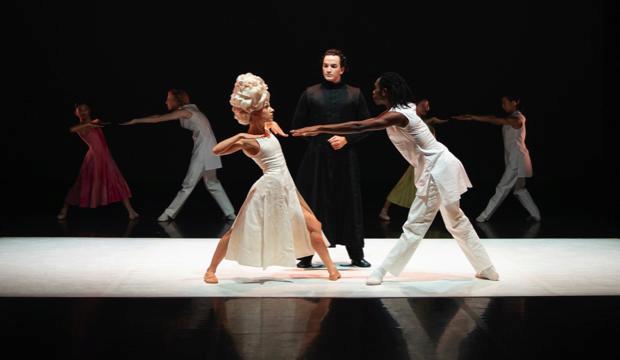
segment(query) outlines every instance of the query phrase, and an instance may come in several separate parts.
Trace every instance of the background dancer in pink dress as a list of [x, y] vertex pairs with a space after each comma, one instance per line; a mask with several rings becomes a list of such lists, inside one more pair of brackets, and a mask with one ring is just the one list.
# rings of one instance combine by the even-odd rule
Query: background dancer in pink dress
[[103, 123], [98, 119], [91, 119], [91, 108], [86, 104], [78, 104], [75, 109], [75, 114], [78, 118], [80, 123], [70, 128], [70, 131], [79, 135], [89, 148], [85, 156], [77, 179], [65, 198], [65, 202], [57, 217], [60, 221], [66, 219], [68, 211], [70, 205], [82, 207], [94, 208], [116, 202], [121, 201], [127, 210], [129, 218], [133, 220], [139, 216], [130, 203], [131, 192], [125, 180], [112, 157], [102, 131]]

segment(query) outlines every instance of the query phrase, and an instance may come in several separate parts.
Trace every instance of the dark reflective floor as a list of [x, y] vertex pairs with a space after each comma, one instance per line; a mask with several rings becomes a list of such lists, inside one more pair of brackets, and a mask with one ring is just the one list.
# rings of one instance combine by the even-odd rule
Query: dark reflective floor
[[572, 297], [568, 298], [519, 298], [355, 299], [224, 299], [195, 298], [173, 299], [50, 299], [15, 298], [0, 300], [0, 325], [4, 353], [20, 354], [19, 358], [98, 359], [394, 359], [560, 359], [568, 357], [586, 359], [619, 358], [620, 351], [616, 344], [620, 333], [620, 299], [613, 297]]
[[[586, 359], [620, 358], [620, 349], [616, 344], [620, 334], [620, 297], [519, 297], [513, 298], [412, 298], [380, 299], [216, 298], [0, 298], [0, 337], [3, 353], [16, 353], [22, 359], [384, 359], [562, 359], [570, 356]], [[170, 237], [218, 237], [231, 226], [213, 212], [187, 208], [174, 223], [157, 223], [157, 210], [142, 209], [142, 219], [128, 222], [122, 208], [111, 206], [98, 209], [74, 209], [67, 221], [57, 222], [53, 211], [3, 215], [0, 236]], [[605, 214], [546, 216], [540, 223], [512, 217], [510, 211], [505, 211], [488, 223], [474, 224], [481, 238], [594, 238], [619, 236], [617, 220]], [[374, 211], [367, 211], [365, 218], [366, 238], [397, 237], [406, 216], [406, 209], [393, 208], [391, 223], [379, 222]], [[438, 216], [426, 237], [432, 238], [451, 237]]]

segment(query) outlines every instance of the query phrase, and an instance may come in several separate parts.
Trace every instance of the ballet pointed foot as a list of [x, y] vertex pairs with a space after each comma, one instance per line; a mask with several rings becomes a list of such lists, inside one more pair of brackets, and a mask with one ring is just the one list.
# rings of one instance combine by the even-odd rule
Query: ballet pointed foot
[[480, 279], [487, 280], [495, 281], [499, 281], [499, 275], [492, 266], [482, 271], [475, 274], [475, 277]]
[[479, 215], [475, 220], [480, 223], [487, 222], [488, 220], [489, 219], [483, 216], [484, 215]]
[[203, 279], [205, 283], [210, 284], [216, 284], [220, 282], [214, 272], [206, 272], [204, 275]]
[[533, 216], [531, 215], [527, 217], [526, 220], [527, 221], [540, 222], [541, 220], [541, 216]]
[[336, 271], [330, 273], [329, 276], [329, 280], [331, 281], [335, 281], [341, 278], [341, 276], [340, 272], [336, 270]]
[[139, 218], [141, 216], [137, 213], [135, 213], [130, 215], [129, 216], [129, 220], [135, 220]]
[[385, 221], [390, 221], [391, 218], [389, 216], [386, 211], [381, 211], [378, 216], [380, 220]]
[[165, 213], [161, 214], [157, 220], [160, 222], [167, 222], [173, 220], [170, 216]]

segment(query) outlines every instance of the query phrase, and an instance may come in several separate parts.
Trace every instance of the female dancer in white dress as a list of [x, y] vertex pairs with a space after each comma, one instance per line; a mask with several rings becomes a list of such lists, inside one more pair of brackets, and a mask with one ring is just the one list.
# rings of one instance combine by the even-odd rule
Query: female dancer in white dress
[[492, 280], [498, 280], [499, 276], [472, 225], [460, 208], [460, 197], [471, 185], [464, 168], [459, 160], [442, 144], [436, 140], [425, 123], [416, 113], [416, 105], [410, 102], [412, 92], [403, 78], [395, 73], [384, 73], [376, 80], [372, 95], [375, 103], [389, 109], [376, 117], [359, 121], [352, 121], [338, 124], [314, 126], [290, 131], [295, 136], [313, 136], [320, 133], [339, 134], [346, 134], [385, 129], [389, 138], [401, 154], [415, 169], [415, 184], [417, 192], [409, 212], [408, 218], [403, 227], [403, 233], [382, 264], [373, 271], [367, 280], [367, 285], [380, 285], [387, 272], [397, 275], [401, 273], [429, 228], [439, 210], [448, 230], [454, 237], [469, 261], [477, 272], [475, 277]]
[[222, 185], [216, 175], [216, 169], [223, 167], [219, 156], [213, 154], [211, 150], [216, 143], [216, 140], [207, 117], [200, 111], [196, 105], [190, 103], [189, 96], [184, 90], [176, 89], [170, 89], [167, 94], [166, 105], [170, 112], [162, 115], [155, 115], [131, 120], [122, 125], [129, 125], [147, 123], [157, 123], [174, 120], [179, 120], [182, 127], [191, 131], [194, 143], [191, 159], [187, 174], [182, 184], [182, 188], [167, 208], [158, 219], [158, 221], [169, 221], [175, 218], [200, 179], [202, 178], [208, 191], [213, 196], [227, 220], [234, 220], [235, 216], [234, 209]]
[[470, 120], [489, 123], [502, 126], [502, 134], [504, 146], [505, 170], [496, 188], [496, 192], [489, 201], [487, 206], [476, 219], [477, 223], [488, 221], [511, 191], [527, 211], [533, 220], [540, 221], [541, 217], [540, 211], [526, 188], [526, 178], [532, 177], [533, 173], [530, 155], [525, 143], [526, 131], [526, 118], [519, 110], [520, 98], [515, 96], [503, 96], [502, 101], [502, 108], [509, 115], [505, 117], [470, 115], [453, 116], [457, 120]]
[[248, 133], [240, 133], [219, 143], [212, 149], [216, 155], [226, 155], [241, 150], [249, 157], [253, 159], [264, 173], [252, 186], [231, 228], [220, 240], [204, 278], [205, 283], [219, 283], [216, 274], [217, 267], [224, 258], [235, 261], [243, 265], [265, 268], [272, 265], [295, 267], [297, 258], [311, 255], [316, 251], [326, 266], [331, 280], [340, 279], [340, 274], [332, 261], [327, 250], [328, 243], [321, 230], [321, 225], [297, 190], [286, 164], [279, 142], [275, 136], [271, 136], [268, 129], [274, 129], [276, 133], [284, 134], [273, 120], [273, 111], [269, 103], [270, 96], [265, 83], [261, 78], [250, 73], [238, 76], [230, 101], [236, 120], [244, 125], [249, 125]]

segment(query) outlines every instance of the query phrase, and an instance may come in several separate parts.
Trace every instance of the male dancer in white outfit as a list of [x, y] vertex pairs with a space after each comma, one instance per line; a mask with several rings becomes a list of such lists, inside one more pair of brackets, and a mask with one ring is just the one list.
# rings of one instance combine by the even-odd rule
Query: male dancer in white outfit
[[202, 178], [208, 191], [217, 202], [227, 220], [235, 220], [235, 211], [224, 189], [216, 175], [216, 169], [222, 168], [220, 157], [212, 153], [212, 149], [217, 143], [207, 118], [195, 105], [190, 103], [189, 96], [184, 90], [170, 89], [167, 95], [166, 104], [170, 112], [162, 115], [155, 115], [132, 120], [122, 125], [129, 125], [145, 123], [156, 123], [174, 120], [179, 120], [182, 127], [192, 131], [194, 146], [188, 171], [181, 188], [176, 197], [158, 219], [158, 221], [169, 221], [175, 218], [200, 179]]
[[395, 73], [384, 73], [376, 80], [372, 95], [375, 103], [389, 109], [376, 117], [359, 121], [352, 121], [338, 124], [313, 126], [290, 131], [295, 136], [313, 136], [320, 133], [345, 134], [386, 129], [389, 138], [403, 156], [415, 169], [416, 197], [411, 207], [400, 238], [381, 265], [373, 271], [367, 280], [367, 285], [380, 285], [387, 271], [397, 276], [401, 273], [429, 228], [439, 210], [449, 232], [454, 236], [465, 255], [476, 271], [476, 277], [491, 280], [498, 280], [499, 276], [473, 227], [461, 209], [459, 203], [460, 197], [471, 185], [461, 162], [443, 145], [434, 138], [428, 127], [415, 111], [415, 104], [411, 103], [412, 93], [409, 87], [401, 76]]
[[520, 100], [517, 96], [503, 96], [502, 101], [502, 108], [509, 115], [505, 117], [470, 115], [453, 116], [457, 120], [471, 120], [489, 123], [502, 126], [502, 132], [504, 147], [505, 170], [495, 191], [483, 212], [476, 218], [477, 222], [487, 222], [512, 190], [513, 193], [528, 212], [533, 220], [540, 221], [541, 215], [539, 210], [525, 186], [527, 178], [532, 177], [533, 173], [531, 161], [525, 142], [526, 132], [526, 118], [518, 109]]

